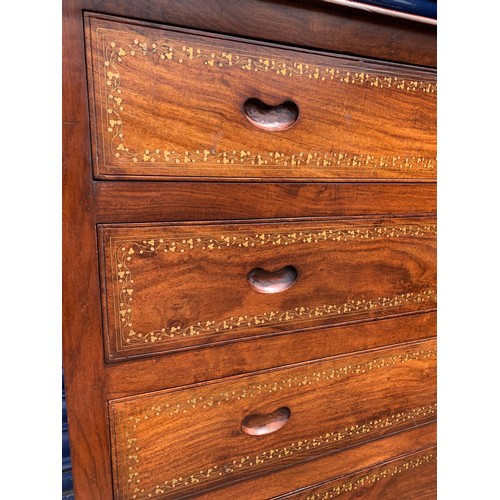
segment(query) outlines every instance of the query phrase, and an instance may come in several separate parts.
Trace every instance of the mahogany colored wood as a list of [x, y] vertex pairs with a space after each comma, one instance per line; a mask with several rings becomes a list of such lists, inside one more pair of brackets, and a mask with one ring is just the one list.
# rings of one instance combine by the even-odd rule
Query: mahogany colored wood
[[[436, 341], [428, 341], [410, 345], [385, 349], [271, 370], [264, 373], [174, 390], [166, 391], [110, 402], [110, 413], [114, 450], [113, 457], [115, 469], [115, 498], [145, 500], [152, 491], [160, 498], [176, 498], [212, 487], [294, 464], [423, 423], [435, 420], [435, 369]], [[250, 414], [264, 414], [285, 406], [291, 411], [290, 419], [278, 431], [259, 436], [249, 435], [242, 430], [241, 423]]]
[[[389, 350], [414, 349], [415, 343], [435, 336], [435, 310], [408, 311], [382, 317], [350, 319], [334, 326], [314, 326], [287, 332], [278, 331], [263, 335], [113, 363], [106, 363], [101, 299], [99, 273], [102, 247], [97, 242], [97, 225], [118, 223], [136, 230], [157, 225], [165, 227], [225, 225], [247, 227], [246, 222], [261, 224], [313, 224], [348, 217], [354, 221], [369, 216], [383, 224], [397, 216], [409, 219], [417, 215], [433, 218], [436, 208], [435, 175], [403, 182], [385, 179], [380, 182], [320, 182], [312, 176], [309, 183], [259, 176], [250, 183], [246, 177], [232, 176], [231, 182], [195, 181], [162, 181], [160, 177], [132, 181], [98, 180], [93, 177], [95, 142], [90, 138], [92, 81], [87, 81], [86, 57], [91, 47], [85, 44], [85, 16], [119, 16], [127, 24], [155, 30], [159, 24], [183, 37], [187, 35], [219, 43], [289, 54], [292, 63], [298, 55], [307, 59], [335, 61], [353, 66], [395, 69], [405, 75], [429, 75], [433, 81], [436, 72], [407, 65], [435, 67], [435, 27], [360, 12], [319, 1], [259, 0], [155, 0], [130, 2], [122, 0], [64, 0], [63, 13], [63, 351], [75, 496], [76, 500], [114, 499], [112, 479], [112, 450], [108, 405], [156, 396], [191, 393], [225, 385], [243, 387], [251, 380], [281, 371], [302, 370], [306, 365], [326, 363], [329, 356], [343, 355], [339, 360], [379, 355], [365, 350], [393, 345]], [[417, 426], [394, 428], [373, 440], [365, 435], [366, 442], [315, 457], [318, 450], [299, 464], [280, 463], [280, 470], [268, 465], [264, 474], [241, 474], [235, 482], [213, 485], [196, 493], [206, 498], [252, 498], [258, 500], [305, 491], [433, 446], [435, 442], [435, 426], [424, 420]], [[359, 388], [377, 385], [377, 391], [389, 391], [402, 407], [435, 387], [428, 376], [431, 362], [410, 360], [411, 379], [397, 378], [405, 386], [418, 387], [408, 393], [366, 373], [353, 376], [350, 383]], [[426, 488], [414, 469], [415, 481], [406, 484], [405, 498], [425, 498], [426, 491], [433, 491], [435, 477], [429, 473]], [[245, 409], [246, 398], [239, 401], [239, 436], [245, 415], [269, 415], [286, 403]], [[252, 97], [274, 107], [297, 97], [291, 85], [284, 99], [277, 84], [275, 97], [254, 93]], [[344, 414], [345, 419], [363, 414], [363, 399], [353, 396]], [[259, 440], [279, 438], [295, 420], [296, 414], [291, 406], [291, 418], [281, 429], [266, 436], [245, 436]], [[422, 257], [416, 249], [404, 255], [417, 255], [416, 261], [395, 264], [416, 274]], [[413, 144], [396, 155], [406, 155], [411, 148], [433, 148], [434, 136], [422, 129], [427, 144]], [[299, 119], [289, 130], [267, 133], [284, 135], [303, 126], [304, 107], [298, 101]], [[391, 122], [421, 99], [411, 93]], [[297, 390], [292, 397], [317, 404], [304, 385], [305, 393]], [[247, 131], [261, 135], [243, 114], [243, 99], [240, 111]], [[150, 115], [152, 108], [143, 100], [137, 117]], [[332, 102], [323, 103], [308, 92], [308, 100], [330, 109]], [[364, 121], [378, 131], [384, 130], [372, 116]], [[155, 446], [169, 446], [173, 443], [164, 434]], [[161, 466], [163, 457], [156, 455], [151, 472]], [[400, 490], [386, 487], [381, 491], [401, 497]], [[381, 100], [379, 118], [386, 119], [386, 107]], [[216, 420], [208, 418], [205, 424], [219, 430]], [[240, 93], [250, 80], [234, 84]], [[181, 431], [183, 441], [188, 440], [189, 425]], [[156, 75], [142, 75], [142, 81], [155, 81]], [[388, 145], [399, 141], [393, 129]], [[179, 126], [187, 112], [179, 108]], [[383, 134], [377, 146], [385, 154]], [[175, 452], [183, 454], [182, 441]], [[415, 128], [410, 122], [401, 131]], [[355, 295], [359, 282], [351, 290]], [[286, 294], [300, 284], [300, 280]]]
[[138, 182], [95, 182], [96, 221], [100, 223], [119, 222], [140, 222], [193, 221], [223, 219], [233, 219], [311, 217], [409, 214], [430, 214], [436, 212], [436, 184], [328, 183], [299, 183], [287, 184], [226, 183]]
[[241, 427], [242, 431], [249, 435], [257, 436], [269, 434], [277, 431], [283, 427], [288, 421], [291, 415], [290, 409], [286, 407], [282, 407], [271, 413], [265, 414], [254, 414], [248, 415], [243, 419]]
[[425, 66], [435, 67], [437, 62], [436, 39], [436, 27], [342, 7], [318, 0], [266, 0], [182, 0], [150, 0], [146, 2], [131, 2], [127, 0], [82, 0], [77, 3], [86, 11], [104, 13], [221, 33], [231, 34], [300, 46], [316, 48], [342, 53]]
[[[435, 243], [436, 235], [436, 219], [418, 218], [386, 219], [359, 219], [310, 222], [227, 224], [135, 226], [103, 226], [99, 235], [103, 252], [104, 314], [109, 359], [116, 360], [139, 354], [166, 352], [178, 349], [315, 326], [434, 308], [436, 299]], [[292, 287], [280, 293], [268, 294], [259, 293], [248, 282], [248, 274], [259, 268], [275, 271], [292, 265], [298, 275]]]
[[318, 486], [278, 497], [280, 499], [306, 499], [310, 500], [324, 498], [357, 499], [361, 497], [376, 500], [383, 498], [392, 499], [403, 499], [411, 492], [412, 497], [424, 500], [434, 500], [437, 496], [437, 447], [432, 447], [391, 460], [347, 476], [326, 482]]
[[[435, 71], [323, 55], [238, 41], [231, 39], [89, 17], [87, 28], [91, 92], [95, 174], [99, 178], [148, 178], [215, 179], [334, 180], [419, 179], [436, 180], [436, 84]], [[271, 131], [261, 123], [256, 127], [249, 119], [245, 104], [251, 98], [277, 107], [285, 101], [293, 101], [300, 111], [300, 117], [283, 122], [280, 130]]]
[[106, 402], [107, 396], [104, 389], [106, 382], [103, 361], [103, 347], [101, 327], [97, 248], [89, 146], [90, 142], [87, 115], [84, 39], [81, 10], [77, 2], [65, 1], [63, 5], [63, 59], [64, 63], [63, 80], [63, 160], [62, 165], [63, 201], [62, 238], [63, 242], [62, 281], [63, 356], [73, 482], [77, 500], [93, 499], [112, 499], [110, 449]]
[[[107, 344], [110, 359], [115, 360], [138, 354], [155, 353], [261, 335], [378, 316], [434, 308], [436, 299], [435, 249], [436, 227], [434, 219], [365, 219], [265, 224], [223, 224], [101, 227], [100, 238], [104, 256], [103, 273]], [[256, 268], [279, 270], [293, 265], [297, 275], [294, 286], [282, 292], [269, 295], [257, 292], [248, 282], [248, 275]]]
[[427, 339], [436, 335], [436, 312], [429, 312], [339, 326], [332, 328], [323, 328], [232, 343], [221, 344], [189, 351], [168, 354], [163, 356], [141, 359], [106, 366], [109, 399], [113, 399], [201, 382], [305, 361], [395, 344]]
[[279, 269], [270, 271], [257, 267], [250, 271], [247, 276], [247, 280], [252, 289], [260, 293], [269, 294], [280, 293], [290, 288], [295, 283], [298, 276], [298, 273], [295, 267], [291, 266], [285, 266]]
[[[245, 500], [256, 500], [276, 498], [296, 490], [301, 492], [304, 487], [313, 484], [323, 484], [335, 478], [339, 478], [368, 469], [388, 460], [406, 456], [412, 452], [425, 450], [424, 454], [435, 445], [436, 437], [436, 424], [431, 423], [400, 433], [395, 434], [306, 462], [269, 474], [248, 479], [208, 491], [203, 494], [203, 500], [219, 500], [223, 498], [245, 498]], [[411, 498], [411, 488], [402, 495], [387, 498]], [[434, 487], [430, 481], [429, 487]], [[375, 500], [382, 497], [374, 497]], [[360, 494], [359, 490], [355, 493]]]
[[286, 130], [295, 125], [299, 116], [299, 108], [294, 102], [288, 101], [274, 106], [268, 105], [258, 99], [250, 98], [243, 103], [243, 110], [248, 120], [256, 127], [270, 132]]

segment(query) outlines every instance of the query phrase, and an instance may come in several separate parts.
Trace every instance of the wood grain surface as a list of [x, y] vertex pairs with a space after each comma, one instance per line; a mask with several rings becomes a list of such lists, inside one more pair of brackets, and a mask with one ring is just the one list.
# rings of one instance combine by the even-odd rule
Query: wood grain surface
[[146, 2], [123, 0], [77, 0], [76, 4], [84, 11], [106, 13], [126, 17], [222, 33], [230, 34], [306, 47], [318, 48], [336, 52], [425, 66], [435, 67], [437, 62], [436, 27], [338, 6], [319, 0], [182, 0], [150, 0]]
[[[387, 461], [406, 456], [410, 453], [432, 449], [436, 441], [436, 424], [432, 423], [414, 428], [401, 433], [394, 434], [372, 441], [330, 454], [264, 475], [250, 478], [204, 492], [202, 498], [206, 500], [217, 500], [237, 498], [245, 498], [245, 500], [256, 500], [280, 498], [295, 491], [302, 492], [307, 492], [307, 486], [313, 485], [317, 486], [331, 484], [332, 481], [369, 469]], [[407, 489], [401, 496], [386, 497], [396, 499], [411, 498], [411, 489]], [[367, 491], [358, 488], [355, 492], [355, 498], [363, 498]], [[431, 473], [428, 477], [428, 488], [432, 490], [436, 486], [431, 483], [434, 479]], [[369, 498], [379, 499], [368, 495]]]
[[[92, 105], [95, 173], [100, 178], [262, 179], [290, 180], [436, 179], [436, 79], [434, 71], [268, 46], [209, 35], [168, 30], [89, 17], [87, 28]], [[298, 119], [289, 123], [286, 130], [270, 131], [255, 124], [245, 113], [246, 102], [253, 99], [277, 109], [287, 101], [298, 108]], [[278, 114], [260, 110], [262, 122], [278, 119]]]
[[81, 9], [77, 2], [67, 1], [62, 3], [63, 15], [63, 115], [62, 136], [63, 148], [62, 171], [63, 194], [62, 203], [62, 239], [63, 243], [62, 262], [62, 332], [63, 361], [65, 380], [73, 483], [77, 500], [91, 499], [96, 500], [112, 498], [109, 429], [106, 401], [103, 345], [101, 327], [97, 242], [92, 194], [92, 173], [90, 157], [90, 136], [87, 113], [84, 40]]
[[[435, 249], [436, 221], [428, 218], [359, 219], [316, 222], [281, 222], [277, 223], [134, 226], [103, 226], [99, 235], [104, 255], [105, 311], [110, 359], [118, 359], [138, 354], [162, 352], [252, 336], [412, 311], [434, 309], [436, 301]], [[250, 286], [248, 274], [258, 267], [270, 273], [286, 267], [293, 266], [299, 276], [288, 290], [272, 294], [259, 293]]]
[[121, 222], [138, 222], [193, 221], [222, 219], [233, 219], [311, 217], [412, 214], [432, 214], [436, 212], [436, 183], [430, 183], [284, 183], [235, 183], [131, 182], [106, 181], [96, 183], [93, 195], [96, 202], [96, 221], [100, 223]]
[[429, 312], [382, 319], [368, 322], [360, 322], [328, 328], [322, 328], [293, 332], [289, 334], [274, 335], [238, 342], [227, 343], [159, 356], [130, 360], [126, 364], [114, 363], [106, 365], [107, 390], [109, 399], [113, 399], [227, 377], [330, 356], [436, 337], [436, 312]]
[[[228, 385], [244, 389], [250, 378], [271, 376], [277, 370], [305, 370], [306, 365], [325, 363], [324, 357], [342, 355], [342, 359], [375, 359], [380, 351], [364, 352], [373, 348], [400, 353], [436, 335], [435, 307], [380, 316], [371, 315], [329, 326], [318, 324], [297, 330], [279, 329], [260, 336], [247, 336], [218, 343], [198, 343], [195, 348], [141, 356], [114, 363], [107, 363], [106, 308], [100, 300], [107, 280], [100, 279], [99, 266], [105, 265], [97, 224], [106, 224], [106, 229], [164, 227], [224, 225], [247, 226], [246, 222], [265, 224], [324, 223], [323, 218], [372, 216], [383, 224], [396, 216], [432, 218], [436, 208], [435, 175], [409, 177], [395, 171], [390, 179], [379, 176], [335, 182], [335, 178], [317, 179], [313, 158], [311, 182], [285, 181], [282, 172], [275, 183], [268, 174], [252, 177], [209, 178], [154, 175], [126, 177], [108, 173], [99, 180], [93, 172], [98, 145], [89, 128], [95, 126], [93, 74], [103, 70], [92, 66], [91, 44], [85, 44], [85, 32], [90, 17], [129, 32], [172, 34], [180, 41], [202, 40], [223, 50], [248, 47], [251, 52], [286, 56], [286, 61], [300, 64], [299, 58], [322, 67], [333, 60], [342, 68], [370, 68], [380, 78], [402, 75], [422, 78], [410, 80], [435, 82], [436, 27], [364, 13], [318, 0], [155, 0], [130, 2], [126, 0], [64, 0], [63, 7], [63, 351], [75, 500], [114, 499], [112, 452], [108, 404], [126, 409], [133, 400], [140, 407], [149, 398], [171, 398]], [[332, 113], [332, 120], [345, 128], [340, 137], [347, 144], [371, 144], [381, 155], [391, 153], [397, 143], [406, 145], [396, 156], [434, 153], [432, 129], [424, 130], [434, 110], [435, 92], [424, 98], [416, 89], [395, 100], [391, 88], [363, 87], [334, 80], [322, 82], [334, 86], [338, 102], [310, 91], [309, 84], [319, 85], [314, 74], [296, 86], [276, 73], [273, 85], [261, 77], [272, 73], [243, 71], [236, 79], [232, 67], [218, 69], [213, 68], [211, 80], [203, 77], [199, 86], [206, 94], [175, 88], [177, 114], [189, 118], [183, 126], [188, 132], [194, 127], [194, 115], [208, 131], [214, 119], [200, 116], [200, 109], [224, 111], [230, 97], [255, 98], [272, 107], [306, 95], [306, 105], [298, 101], [299, 119], [290, 129], [277, 132], [257, 131], [239, 107], [230, 112], [231, 130], [218, 128], [245, 147], [256, 144], [275, 145], [281, 140], [269, 141], [266, 135], [296, 133], [307, 122], [312, 104]], [[435, 444], [435, 425], [426, 423], [434, 416], [381, 429], [374, 441], [366, 433], [340, 451], [311, 449], [287, 462], [266, 465], [254, 474], [227, 474], [227, 479], [186, 486], [185, 493], [203, 498], [261, 500], [334, 483], [340, 478], [370, 470]], [[171, 78], [147, 58], [138, 64], [125, 56], [120, 62], [123, 76], [123, 102], [113, 101], [124, 110], [123, 134], [142, 147], [141, 138], [189, 145], [199, 135], [180, 134], [177, 126], [165, 133], [164, 122], [176, 118], [160, 99]], [[425, 360], [409, 359], [400, 366], [378, 368], [367, 374], [347, 374], [354, 396], [345, 392], [327, 402], [350, 401], [332, 413], [345, 422], [378, 410], [382, 419], [382, 398], [391, 399], [385, 411], [425, 400], [436, 389]], [[145, 454], [155, 453], [153, 461], [138, 462], [139, 471], [149, 467], [153, 475], [165, 467], [160, 447], [168, 457], [171, 447], [190, 473], [199, 473], [185, 457], [198, 457], [202, 450], [182, 444], [189, 439], [190, 420], [184, 429], [166, 426], [184, 437], [172, 447], [172, 439], [141, 419], [139, 427], [154, 439], [146, 441]], [[388, 248], [402, 248], [404, 289], [407, 277], [427, 282], [431, 250], [406, 250], [404, 241]], [[369, 498], [384, 494], [421, 500], [432, 488], [433, 472], [429, 472], [426, 490], [414, 470], [415, 483], [398, 478], [407, 489], [403, 494], [399, 486], [362, 490]], [[232, 413], [218, 413], [219, 419], [196, 421], [207, 447], [209, 457], [217, 458], [219, 452], [243, 458], [231, 445], [224, 451], [208, 438], [220, 422], [229, 422]], [[271, 415], [284, 405], [273, 391], [257, 406], [244, 406], [255, 398], [240, 399], [237, 404], [240, 419], [249, 414]], [[296, 144], [314, 146], [319, 152], [336, 137], [324, 135], [319, 124], [328, 128], [328, 118], [318, 117], [318, 124], [301, 131]], [[205, 72], [167, 58], [178, 81], [197, 82]], [[390, 267], [389, 277], [397, 279], [398, 257], [389, 261], [371, 259], [376, 277]], [[369, 408], [356, 392], [374, 386], [385, 394]], [[289, 396], [296, 402], [319, 404], [306, 385]], [[277, 440], [302, 413], [292, 409], [291, 419], [276, 433], [249, 438]], [[116, 470], [127, 460], [115, 455], [115, 482], [119, 476], [121, 492], [130, 472]], [[414, 120], [385, 136], [383, 122], [398, 123], [409, 113]], [[200, 261], [223, 268], [232, 262], [217, 258]], [[310, 432], [325, 423], [326, 413], [311, 421]], [[161, 496], [151, 478], [146, 475], [152, 498]], [[419, 130], [412, 145], [405, 142], [404, 133]], [[361, 119], [364, 98], [373, 116]], [[195, 103], [188, 111], [180, 106], [180, 98]], [[403, 372], [409, 375], [387, 385], [386, 381]], [[372, 90], [389, 98], [373, 101]], [[359, 97], [354, 103], [345, 86]], [[113, 434], [127, 430], [114, 424]], [[113, 23], [110, 16], [120, 17], [123, 22]], [[358, 109], [349, 122], [347, 112]], [[310, 262], [320, 262], [310, 251]], [[156, 106], [159, 118], [150, 118]], [[142, 93], [140, 99], [129, 101], [138, 92]], [[132, 86], [127, 74], [137, 79]], [[383, 285], [365, 283], [374, 289]], [[249, 97], [247, 90], [259, 91]], [[225, 91], [223, 100], [217, 88]]]
[[[435, 340], [282, 368], [259, 374], [110, 402], [110, 414], [114, 447], [115, 497], [121, 499], [147, 499], [151, 493], [157, 498], [176, 498], [245, 477], [277, 469], [423, 423], [435, 420], [435, 368], [436, 346]], [[259, 436], [248, 435], [240, 428], [246, 416], [253, 414], [270, 414], [283, 407], [289, 408], [291, 417], [277, 432]]]
[[437, 496], [437, 447], [430, 447], [386, 462], [338, 479], [326, 482], [313, 488], [307, 488], [301, 491], [277, 497], [281, 499], [325, 500], [335, 498], [356, 500], [361, 497], [374, 500], [383, 499], [401, 499], [410, 497], [425, 500], [434, 500]]

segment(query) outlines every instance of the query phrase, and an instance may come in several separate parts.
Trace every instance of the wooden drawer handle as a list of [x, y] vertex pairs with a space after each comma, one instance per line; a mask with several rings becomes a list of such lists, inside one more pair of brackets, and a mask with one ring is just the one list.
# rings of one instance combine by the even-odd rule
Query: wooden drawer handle
[[283, 407], [270, 414], [264, 415], [255, 414], [245, 417], [242, 422], [242, 430], [249, 435], [263, 435], [275, 432], [283, 427], [289, 419], [291, 415], [290, 409], [286, 407]]
[[296, 281], [298, 274], [296, 268], [292, 266], [286, 266], [274, 272], [265, 270], [261, 268], [256, 268], [250, 271], [247, 276], [247, 279], [251, 287], [258, 292], [269, 294], [278, 293], [289, 289]]
[[289, 129], [297, 122], [299, 114], [299, 108], [293, 101], [286, 101], [279, 105], [275, 106], [270, 106], [255, 98], [250, 98], [244, 103], [243, 108], [244, 114], [251, 123], [258, 128], [269, 131], [281, 131]]

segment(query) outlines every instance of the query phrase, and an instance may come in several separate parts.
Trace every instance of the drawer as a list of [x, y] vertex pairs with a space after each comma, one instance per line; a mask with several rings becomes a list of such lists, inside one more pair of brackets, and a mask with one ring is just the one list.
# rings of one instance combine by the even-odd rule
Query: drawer
[[375, 500], [386, 499], [430, 498], [423, 495], [435, 492], [436, 455], [436, 422], [423, 425], [419, 425], [410, 430], [389, 435], [335, 452], [263, 475], [252, 477], [244, 481], [236, 482], [203, 493], [203, 500], [239, 499], [252, 500], [287, 498], [307, 498], [311, 496], [315, 499], [344, 498], [369, 498]]
[[433, 70], [326, 54], [215, 35], [91, 15], [87, 19], [88, 62], [92, 120], [94, 172], [98, 178], [278, 180], [354, 180], [407, 179], [434, 180], [436, 176], [436, 76]]
[[179, 498], [253, 476], [274, 471], [420, 425], [436, 420], [435, 372], [436, 341], [427, 341], [393, 348], [372, 351], [276, 369], [261, 373], [109, 402], [116, 499]]
[[436, 301], [436, 264], [435, 260], [436, 220], [429, 218], [373, 219], [358, 218], [342, 220], [231, 224], [226, 223], [101, 226], [99, 231], [102, 260], [103, 302], [109, 359], [117, 359], [144, 354], [163, 352], [247, 338], [394, 314], [433, 309]]
[[437, 448], [434, 447], [412, 453], [400, 458], [383, 463], [353, 474], [334, 480], [329, 481], [315, 487], [277, 497], [274, 499], [315, 500], [325, 500], [337, 498], [342, 500], [362, 498], [375, 500], [382, 499], [399, 499], [412, 498], [420, 500], [435, 500], [437, 496]]

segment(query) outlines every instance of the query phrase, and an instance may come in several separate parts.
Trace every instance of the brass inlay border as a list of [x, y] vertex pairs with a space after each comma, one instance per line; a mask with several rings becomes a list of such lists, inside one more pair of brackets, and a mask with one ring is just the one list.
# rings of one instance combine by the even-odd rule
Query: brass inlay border
[[232, 52], [224, 51], [215, 45], [210, 46], [207, 39], [204, 47], [195, 47], [185, 43], [168, 40], [164, 37], [149, 39], [141, 35], [141, 39], [137, 38], [132, 41], [126, 38], [118, 39], [122, 32], [106, 28], [97, 28], [96, 32], [112, 33], [118, 35], [104, 47], [110, 50], [105, 60], [111, 62], [106, 67], [110, 66], [112, 62], [122, 62], [124, 57], [147, 56], [156, 55], [155, 63], [161, 61], [182, 64], [190, 61], [197, 60], [210, 67], [233, 67], [246, 71], [255, 72], [262, 71], [290, 77], [305, 77], [319, 81], [332, 80], [338, 80], [343, 83], [366, 85], [380, 89], [389, 88], [413, 92], [418, 91], [433, 94], [437, 92], [437, 83], [401, 78], [394, 76], [378, 76], [362, 71], [348, 70], [344, 68], [298, 62], [271, 57], [246, 51], [240, 48]]
[[270, 245], [285, 245], [317, 243], [327, 241], [336, 242], [354, 240], [372, 240], [382, 238], [416, 237], [435, 236], [437, 232], [437, 225], [407, 225], [378, 227], [327, 229], [314, 231], [306, 230], [286, 233], [276, 232], [269, 232], [246, 234], [239, 232], [230, 232], [217, 236], [208, 236], [156, 237], [139, 241], [110, 237], [110, 242], [113, 284], [115, 289], [115, 317], [120, 336], [121, 348], [143, 344], [194, 337], [233, 330], [244, 327], [252, 327], [266, 325], [270, 326], [295, 320], [304, 321], [312, 318], [343, 316], [378, 309], [388, 309], [407, 304], [426, 302], [436, 302], [437, 298], [436, 290], [432, 288], [424, 289], [416, 293], [397, 294], [391, 297], [360, 298], [339, 304], [322, 304], [315, 307], [298, 307], [285, 311], [270, 311], [254, 315], [233, 316], [220, 320], [204, 320], [185, 327], [175, 326], [168, 328], [159, 328], [146, 332], [135, 331], [133, 323], [132, 312], [134, 281], [130, 265], [134, 256], [146, 253], [164, 252], [168, 254], [177, 252], [182, 253], [193, 250], [212, 251], [236, 246], [242, 248]]
[[[123, 110], [124, 98], [122, 93], [120, 64], [128, 57], [144, 56], [152, 58], [156, 64], [165, 63], [187, 64], [191, 61], [200, 61], [207, 67], [232, 67], [251, 72], [263, 71], [276, 73], [285, 77], [306, 77], [319, 82], [333, 80], [348, 84], [364, 85], [381, 89], [393, 89], [434, 94], [438, 86], [434, 83], [388, 76], [377, 76], [366, 72], [283, 60], [248, 54], [243, 50], [228, 52], [215, 47], [200, 48], [170, 41], [163, 37], [151, 41], [143, 37], [132, 40], [123, 38], [123, 32], [97, 27], [95, 31], [104, 59], [104, 67], [99, 70], [99, 86], [103, 133], [103, 140], [107, 129], [109, 141], [109, 150], [115, 161], [162, 166], [188, 165], [194, 162], [197, 166], [219, 164], [258, 166], [262, 169], [281, 167], [292, 169], [301, 165], [318, 167], [326, 169], [360, 169], [426, 172], [436, 170], [436, 158], [399, 156], [379, 156], [361, 153], [339, 152], [285, 152], [281, 151], [257, 152], [245, 149], [229, 151], [212, 152], [206, 149], [186, 150], [179, 151], [157, 147], [140, 151], [131, 151], [124, 139], [121, 114]], [[112, 36], [112, 40], [107, 40], [105, 35]], [[104, 110], [103, 95], [106, 95]]]
[[262, 393], [270, 393], [293, 387], [297, 387], [335, 380], [345, 376], [363, 374], [375, 369], [387, 368], [413, 360], [435, 359], [437, 355], [437, 348], [429, 348], [411, 352], [377, 358], [367, 362], [319, 371], [313, 370], [301, 376], [287, 377], [265, 383], [253, 384], [239, 392], [228, 390], [207, 398], [200, 396], [186, 397], [181, 390], [179, 394], [172, 393], [168, 396], [177, 396], [177, 400], [164, 404], [153, 404], [141, 410], [143, 413], [123, 419], [119, 417], [118, 423], [122, 431], [122, 440], [127, 443], [126, 459], [128, 466], [128, 487], [133, 499], [147, 498], [178, 488], [191, 486], [210, 479], [218, 478], [268, 463], [274, 460], [306, 453], [309, 449], [331, 446], [341, 441], [351, 439], [416, 419], [435, 415], [437, 411], [437, 403], [392, 414], [386, 417], [372, 420], [346, 427], [340, 430], [325, 433], [315, 438], [297, 440], [286, 446], [265, 451], [256, 455], [241, 457], [224, 464], [217, 464], [185, 476], [167, 480], [148, 490], [142, 487], [138, 469], [141, 447], [136, 434], [138, 425], [156, 425], [151, 421], [168, 411], [168, 416], [172, 418], [190, 413], [195, 409], [206, 409], [243, 398], [254, 397]]
[[[211, 478], [217, 478], [272, 461], [281, 458], [304, 453], [313, 448], [317, 448], [357, 436], [368, 434], [374, 431], [386, 429], [394, 425], [404, 423], [419, 417], [424, 418], [435, 414], [437, 410], [437, 404], [414, 409], [410, 411], [391, 415], [385, 418], [375, 420], [362, 424], [356, 424], [336, 432], [329, 432], [312, 439], [304, 439], [293, 442], [287, 446], [266, 451], [258, 455], [241, 457], [225, 464], [213, 466], [194, 473], [187, 477], [180, 476], [163, 482], [148, 490], [141, 488], [139, 474], [135, 468], [139, 462], [139, 456], [136, 450], [137, 439], [128, 434], [127, 441], [127, 447], [132, 454], [128, 456], [129, 470], [128, 477], [129, 489], [134, 485], [132, 499], [143, 498], [165, 493], [172, 490], [201, 483]], [[139, 492], [144, 495], [138, 497]]]
[[244, 327], [270, 326], [285, 322], [350, 315], [366, 311], [381, 309], [386, 310], [404, 305], [426, 302], [435, 303], [437, 299], [436, 290], [432, 288], [424, 289], [416, 293], [398, 294], [390, 297], [360, 298], [338, 304], [322, 304], [315, 307], [297, 307], [291, 310], [281, 311], [270, 311], [255, 315], [232, 316], [218, 321], [206, 319], [185, 327], [175, 326], [168, 328], [160, 328], [146, 332], [135, 331], [133, 323], [132, 310], [134, 284], [130, 264], [134, 256], [138, 254], [161, 252], [169, 254], [177, 252], [182, 253], [193, 250], [213, 251], [235, 246], [245, 248], [266, 245], [286, 245], [315, 243], [328, 241], [335, 242], [354, 240], [372, 240], [382, 238], [416, 237], [435, 236], [437, 232], [437, 225], [408, 225], [404, 226], [365, 227], [317, 230], [305, 230], [286, 233], [272, 232], [245, 234], [238, 232], [215, 236], [156, 237], [139, 241], [110, 237], [113, 285], [115, 289], [116, 299], [114, 305], [114, 313], [119, 332], [120, 348], [124, 349], [140, 344], [163, 342], [173, 339], [180, 339], [225, 332]]
[[363, 487], [408, 471], [437, 460], [437, 454], [434, 450], [426, 453], [422, 456], [407, 460], [402, 463], [393, 465], [389, 465], [381, 469], [376, 472], [367, 474], [360, 477], [355, 477], [348, 481], [334, 487], [329, 487], [328, 490], [320, 492], [307, 496], [305, 500], [328, 500], [339, 496], [344, 493], [356, 491], [358, 488]]
[[437, 355], [436, 347], [431, 349], [422, 349], [414, 352], [382, 357], [363, 363], [355, 364], [329, 370], [314, 371], [301, 377], [289, 377], [266, 383], [261, 383], [249, 386], [238, 393], [234, 391], [224, 391], [209, 397], [197, 397], [184, 400], [179, 399], [178, 404], [169, 403], [163, 405], [149, 407], [142, 415], [128, 418], [134, 428], [141, 422], [154, 418], [166, 412], [172, 417], [181, 414], [187, 414], [196, 409], [209, 409], [236, 400], [255, 397], [263, 393], [271, 393], [294, 387], [299, 388], [321, 382], [332, 381], [350, 375], [356, 375], [365, 374], [373, 370], [390, 367], [416, 360], [422, 360], [435, 359]]

